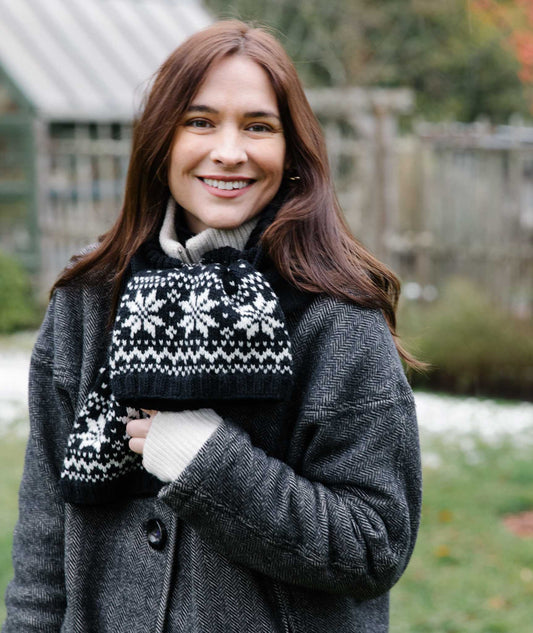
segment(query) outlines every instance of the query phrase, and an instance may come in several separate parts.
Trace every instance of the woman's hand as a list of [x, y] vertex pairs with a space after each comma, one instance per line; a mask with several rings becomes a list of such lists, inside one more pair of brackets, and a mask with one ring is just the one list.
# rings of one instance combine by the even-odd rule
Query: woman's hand
[[139, 454], [143, 454], [145, 441], [151, 426], [153, 419], [158, 412], [154, 410], [142, 410], [150, 416], [149, 418], [130, 420], [126, 426], [126, 433], [130, 436], [129, 445], [130, 450]]

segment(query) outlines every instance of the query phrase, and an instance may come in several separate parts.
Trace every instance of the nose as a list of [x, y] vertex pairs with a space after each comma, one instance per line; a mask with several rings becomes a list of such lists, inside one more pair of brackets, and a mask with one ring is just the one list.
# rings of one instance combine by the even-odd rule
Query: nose
[[244, 142], [238, 130], [229, 128], [222, 128], [213, 137], [214, 144], [210, 154], [213, 161], [218, 164], [223, 166], [232, 167], [245, 163], [247, 160], [247, 155]]

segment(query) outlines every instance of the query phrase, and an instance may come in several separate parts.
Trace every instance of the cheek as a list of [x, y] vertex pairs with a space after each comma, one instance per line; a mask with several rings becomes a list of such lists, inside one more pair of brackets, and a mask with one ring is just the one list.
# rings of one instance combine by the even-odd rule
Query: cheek
[[170, 153], [169, 174], [174, 174], [177, 178], [192, 168], [199, 158], [201, 151], [201, 145], [197, 140], [188, 138], [186, 134], [178, 135], [174, 141]]
[[277, 182], [282, 180], [285, 167], [286, 158], [285, 151], [285, 143], [273, 147], [269, 153], [268, 157], [264, 162], [265, 167], [270, 174], [273, 180]]
[[181, 145], [179, 147], [173, 148], [169, 161], [167, 178], [169, 189], [174, 198], [181, 204], [184, 202], [183, 197], [187, 195], [188, 190], [186, 186], [187, 160], [186, 158], [188, 155]]
[[170, 158], [169, 172], [175, 176], [179, 176], [186, 168], [186, 158], [188, 154], [187, 150], [181, 146], [173, 151]]
[[168, 165], [168, 175], [169, 181], [177, 176], [180, 170], [179, 160], [176, 152], [173, 148]]

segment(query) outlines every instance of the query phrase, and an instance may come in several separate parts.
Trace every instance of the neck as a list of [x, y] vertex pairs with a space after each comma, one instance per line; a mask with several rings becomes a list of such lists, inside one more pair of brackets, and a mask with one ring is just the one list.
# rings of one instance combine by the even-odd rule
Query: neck
[[198, 263], [206, 252], [229, 245], [239, 251], [243, 250], [258, 220], [257, 216], [235, 229], [220, 229], [208, 228], [188, 239], [183, 246], [178, 240], [175, 227], [175, 221], [177, 205], [174, 199], [170, 197], [168, 202], [164, 221], [160, 231], [159, 240], [162, 250], [169, 256], [187, 263]]

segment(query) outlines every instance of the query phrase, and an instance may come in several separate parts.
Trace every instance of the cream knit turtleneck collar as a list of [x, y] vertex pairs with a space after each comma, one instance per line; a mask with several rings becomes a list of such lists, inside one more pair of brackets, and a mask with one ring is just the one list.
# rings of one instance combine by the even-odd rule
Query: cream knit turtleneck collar
[[175, 226], [175, 218], [177, 205], [172, 196], [168, 202], [164, 220], [159, 235], [159, 240], [162, 250], [169, 256], [187, 263], [198, 263], [206, 252], [226, 246], [232, 247], [238, 250], [243, 250], [259, 218], [255, 217], [236, 228], [228, 230], [208, 228], [188, 239], [184, 245], [178, 241]]

